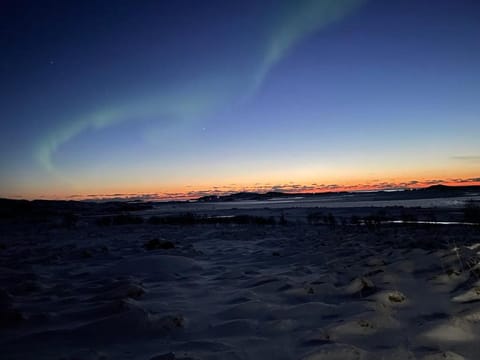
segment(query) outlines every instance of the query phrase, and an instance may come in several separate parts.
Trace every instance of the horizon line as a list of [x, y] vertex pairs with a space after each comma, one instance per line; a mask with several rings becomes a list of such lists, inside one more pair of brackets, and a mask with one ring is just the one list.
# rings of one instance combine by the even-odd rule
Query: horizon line
[[205, 197], [213, 196], [222, 197], [243, 193], [248, 193], [261, 195], [265, 195], [269, 193], [279, 193], [287, 195], [314, 195], [344, 193], [379, 192], [398, 191], [406, 191], [427, 189], [434, 186], [458, 187], [475, 186], [480, 186], [480, 178], [473, 178], [462, 181], [455, 179], [442, 181], [438, 180], [432, 180], [424, 182], [417, 182], [408, 186], [404, 183], [394, 184], [388, 184], [388, 186], [366, 185], [341, 186], [336, 184], [320, 186], [317, 189], [305, 188], [309, 186], [304, 185], [299, 188], [297, 184], [286, 185], [282, 188], [278, 186], [273, 186], [269, 189], [252, 187], [244, 187], [240, 189], [218, 190], [218, 187], [213, 187], [208, 190], [199, 190], [182, 193], [126, 193], [73, 195], [63, 196], [41, 196], [37, 197], [13, 196], [0, 196], [0, 199], [8, 200], [43, 201], [67, 201], [90, 202], [124, 201], [151, 202], [182, 202], [195, 201]]

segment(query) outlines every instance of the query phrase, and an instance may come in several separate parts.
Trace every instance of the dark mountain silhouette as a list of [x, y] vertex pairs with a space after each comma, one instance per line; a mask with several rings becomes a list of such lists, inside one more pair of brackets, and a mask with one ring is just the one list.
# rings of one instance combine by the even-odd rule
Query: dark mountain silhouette
[[252, 200], [263, 201], [286, 198], [299, 197], [306, 198], [351, 195], [355, 195], [357, 200], [370, 200], [374, 198], [381, 200], [391, 200], [441, 197], [464, 196], [471, 196], [480, 194], [480, 186], [451, 186], [438, 184], [424, 188], [414, 189], [405, 189], [397, 191], [391, 191], [383, 190], [364, 192], [350, 192], [346, 191], [336, 192], [308, 193], [297, 193], [275, 192], [260, 193], [252, 192], [242, 192], [225, 195], [211, 195], [198, 198], [197, 201], [202, 202], [217, 202], [240, 201]]

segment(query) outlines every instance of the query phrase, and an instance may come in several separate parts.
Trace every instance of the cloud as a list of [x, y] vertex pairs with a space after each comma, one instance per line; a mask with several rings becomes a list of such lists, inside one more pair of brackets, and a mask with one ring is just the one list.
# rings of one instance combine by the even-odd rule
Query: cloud
[[473, 177], [475, 178], [459, 179], [452, 179], [449, 181], [456, 183], [475, 183], [480, 182], [480, 177]]
[[69, 196], [68, 198], [73, 199], [93, 201], [156, 201], [162, 197], [157, 193], [151, 193], [147, 194], [143, 193], [116, 193], [114, 194], [98, 194], [78, 195], [79, 194]]
[[452, 156], [451, 159], [454, 160], [460, 161], [475, 162], [480, 162], [480, 155], [465, 155], [461, 156]]
[[430, 180], [425, 180], [420, 182], [423, 184], [432, 185], [436, 185], [441, 184], [447, 182], [447, 180], [443, 179], [434, 179]]

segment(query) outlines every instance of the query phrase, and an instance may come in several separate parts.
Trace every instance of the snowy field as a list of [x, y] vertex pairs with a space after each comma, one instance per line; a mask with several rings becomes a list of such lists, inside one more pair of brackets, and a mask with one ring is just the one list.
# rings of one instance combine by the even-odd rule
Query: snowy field
[[144, 360], [205, 359], [326, 359], [479, 359], [480, 349], [480, 231], [479, 226], [457, 225], [389, 224], [384, 219], [459, 221], [462, 215], [457, 208], [409, 208], [353, 207], [320, 208], [259, 205], [247, 208], [230, 202], [229, 206], [205, 204], [198, 207], [171, 205], [131, 213], [123, 218], [104, 212], [81, 212], [74, 216], [17, 217], [0, 220], [0, 342], [2, 359], [63, 359], [67, 360], [134, 359]]
[[473, 200], [480, 203], [480, 196], [476, 195], [472, 196], [439, 197], [429, 198], [409, 199], [403, 198], [388, 200], [380, 200], [376, 199], [364, 200], [360, 196], [352, 195], [336, 196], [326, 196], [322, 198], [284, 198], [261, 201], [249, 200], [245, 201], [225, 202], [200, 202], [184, 203], [180, 205], [166, 203], [161, 205], [157, 208], [173, 211], [182, 211], [223, 210], [228, 210], [232, 208], [243, 209], [257, 209], [266, 208], [271, 209], [294, 208], [353, 208], [376, 207], [401, 207], [454, 208], [459, 208], [463, 207], [466, 201]]

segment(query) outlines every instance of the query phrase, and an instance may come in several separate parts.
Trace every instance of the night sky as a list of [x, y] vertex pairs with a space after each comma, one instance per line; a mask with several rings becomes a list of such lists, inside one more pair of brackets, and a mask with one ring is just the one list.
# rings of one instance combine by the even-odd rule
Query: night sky
[[112, 196], [154, 198], [196, 197], [204, 194], [246, 190], [323, 191], [330, 190], [413, 187], [439, 183], [480, 185], [480, 2], [475, 0], [260, 0], [92, 1], [17, 1], [0, 2], [0, 197], [75, 199]]

